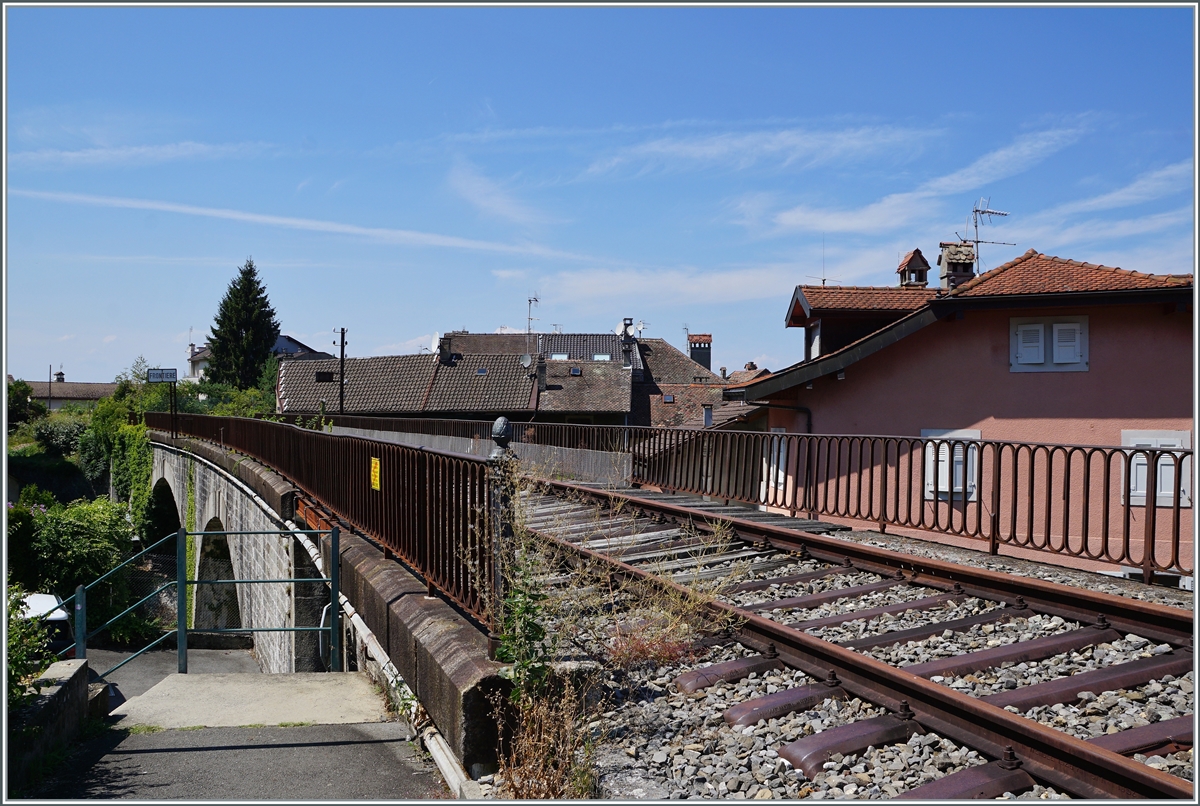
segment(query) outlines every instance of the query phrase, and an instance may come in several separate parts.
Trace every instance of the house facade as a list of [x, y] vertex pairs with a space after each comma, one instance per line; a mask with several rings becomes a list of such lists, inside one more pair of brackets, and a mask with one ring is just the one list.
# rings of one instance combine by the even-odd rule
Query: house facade
[[[315, 350], [292, 337], [280, 334], [271, 352], [282, 361], [294, 359], [299, 360], [328, 359], [333, 357], [331, 353]], [[180, 382], [197, 382], [204, 378], [211, 359], [211, 351], [207, 342], [199, 348], [193, 343], [188, 345], [188, 374], [182, 378]]]
[[[119, 384], [114, 383], [76, 382], [66, 381], [64, 372], [60, 371], [54, 374], [54, 381], [27, 381], [32, 391], [31, 397], [47, 406], [50, 411], [58, 410], [68, 403], [91, 408], [101, 399], [112, 395]], [[12, 382], [11, 374], [7, 381]]]

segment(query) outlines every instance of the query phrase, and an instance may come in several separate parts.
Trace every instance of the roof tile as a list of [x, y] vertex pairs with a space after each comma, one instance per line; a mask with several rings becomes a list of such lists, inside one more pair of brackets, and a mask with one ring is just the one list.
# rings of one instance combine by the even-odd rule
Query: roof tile
[[1042, 254], [1030, 249], [1023, 255], [964, 283], [947, 296], [954, 297], [974, 297], [1008, 295], [1111, 291], [1187, 287], [1193, 284], [1193, 275], [1157, 275], [1071, 260]]

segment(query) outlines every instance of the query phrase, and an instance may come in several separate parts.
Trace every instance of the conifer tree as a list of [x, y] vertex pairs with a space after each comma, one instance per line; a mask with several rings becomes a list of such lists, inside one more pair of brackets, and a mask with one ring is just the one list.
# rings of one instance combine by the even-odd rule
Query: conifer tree
[[232, 281], [220, 304], [209, 341], [211, 356], [207, 372], [208, 379], [217, 383], [225, 383], [240, 389], [255, 387], [278, 339], [280, 328], [268, 299], [265, 288], [260, 281], [252, 259], [248, 258]]

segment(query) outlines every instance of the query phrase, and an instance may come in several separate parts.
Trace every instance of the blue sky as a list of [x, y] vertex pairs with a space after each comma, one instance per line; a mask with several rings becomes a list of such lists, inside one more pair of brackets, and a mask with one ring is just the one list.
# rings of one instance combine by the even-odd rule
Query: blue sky
[[796, 283], [895, 284], [897, 256], [917, 246], [933, 261], [939, 241], [963, 232], [973, 203], [982, 196], [1012, 215], [984, 227], [979, 237], [1018, 245], [982, 247], [985, 269], [1034, 248], [1050, 254], [1152, 272], [1192, 272], [1194, 231], [1193, 11], [1189, 8], [14, 8], [6, 13], [6, 356], [8, 373], [35, 380], [61, 364], [69, 380], [108, 381], [142, 353], [152, 365], [185, 368], [189, 327], [200, 341], [237, 266], [253, 255], [285, 333], [332, 352], [332, 328], [347, 326], [350, 356], [415, 352], [440, 331], [525, 326], [527, 296], [538, 294], [535, 329], [601, 333], [627, 315], [648, 323], [644, 334], [683, 344], [683, 327], [714, 334], [713, 365], [739, 369], [749, 359], [776, 370], [801, 358], [801, 333], [782, 327], [786, 304]]

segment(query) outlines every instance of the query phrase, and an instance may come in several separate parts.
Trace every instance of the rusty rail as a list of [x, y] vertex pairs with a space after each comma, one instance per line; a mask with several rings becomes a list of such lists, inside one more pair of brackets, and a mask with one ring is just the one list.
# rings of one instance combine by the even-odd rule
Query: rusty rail
[[[493, 498], [497, 493], [492, 462], [475, 457], [299, 428], [292, 425], [244, 418], [179, 414], [175, 420], [178, 433], [219, 443], [259, 460], [320, 501], [341, 519], [377, 540], [424, 578], [432, 591], [437, 590], [488, 627], [495, 608], [491, 601], [493, 570]], [[170, 432], [171, 416], [165, 413], [146, 413], [146, 426]]]
[[[726, 499], [814, 517], [835, 516], [986, 541], [992, 554], [1005, 545], [1141, 569], [1145, 582], [1158, 572], [1192, 574], [1191, 449], [1068, 445], [982, 440], [885, 436], [820, 435], [568, 424], [514, 423], [513, 442], [632, 454], [632, 482]], [[410, 418], [330, 417], [335, 424], [350, 427], [486, 439], [488, 422]]]

